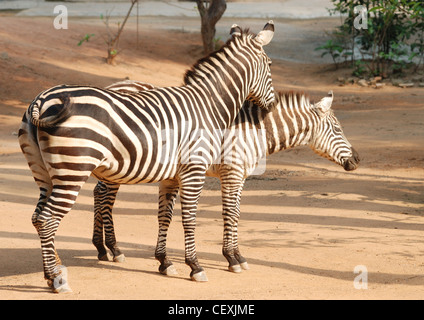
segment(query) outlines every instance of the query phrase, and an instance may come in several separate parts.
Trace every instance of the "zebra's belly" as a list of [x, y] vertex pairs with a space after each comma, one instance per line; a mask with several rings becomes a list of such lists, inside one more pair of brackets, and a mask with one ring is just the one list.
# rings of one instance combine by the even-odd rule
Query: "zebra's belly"
[[265, 157], [261, 158], [257, 158], [253, 159], [244, 158], [243, 161], [239, 161], [227, 162], [223, 161], [219, 163], [211, 165], [207, 170], [206, 175], [212, 177], [222, 178], [222, 174], [223, 175], [233, 174], [234, 176], [246, 178], [251, 175], [260, 175], [264, 173], [266, 168], [266, 158]]
[[178, 169], [178, 164], [169, 164], [164, 165], [159, 162], [147, 163], [137, 166], [126, 166], [116, 162], [104, 162], [91, 173], [91, 174], [99, 180], [109, 183], [126, 184], [153, 183], [173, 178], [176, 176]]

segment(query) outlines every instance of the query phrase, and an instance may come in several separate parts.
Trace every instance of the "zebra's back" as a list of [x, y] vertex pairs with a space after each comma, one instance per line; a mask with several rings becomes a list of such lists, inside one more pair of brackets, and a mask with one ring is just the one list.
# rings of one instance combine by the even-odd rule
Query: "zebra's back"
[[[214, 123], [214, 119], [199, 121], [203, 114], [190, 105], [192, 101], [190, 90], [182, 88], [164, 88], [132, 94], [101, 89], [93, 87], [69, 86], [57, 86], [42, 93], [31, 103], [39, 107], [39, 117], [36, 121], [40, 126], [39, 134], [40, 148], [45, 151], [47, 162], [57, 166], [59, 162], [68, 161], [67, 157], [79, 157], [74, 160], [89, 171], [94, 169], [93, 174], [101, 180], [123, 184], [154, 182], [175, 176], [178, 162], [182, 152], [181, 145], [189, 146], [195, 138], [190, 130], [194, 125], [209, 132], [213, 131], [204, 124]], [[30, 107], [24, 120], [29, 121], [33, 120]], [[54, 118], [63, 115], [63, 108], [70, 108], [59, 122]], [[177, 103], [185, 98], [185, 110]], [[60, 153], [66, 149], [66, 156]], [[213, 155], [213, 145], [211, 151]]]

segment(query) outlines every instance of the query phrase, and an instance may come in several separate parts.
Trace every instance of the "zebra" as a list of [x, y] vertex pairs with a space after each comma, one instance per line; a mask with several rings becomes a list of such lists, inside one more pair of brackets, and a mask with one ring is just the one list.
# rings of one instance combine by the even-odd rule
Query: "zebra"
[[[246, 260], [239, 252], [237, 227], [240, 213], [240, 201], [245, 179], [255, 171], [262, 158], [280, 151], [303, 145], [308, 145], [317, 153], [340, 165], [347, 171], [355, 170], [358, 166], [360, 161], [358, 153], [351, 145], [345, 136], [339, 122], [332, 109], [333, 91], [317, 103], [311, 103], [308, 95], [302, 92], [284, 92], [277, 92], [275, 105], [269, 110], [262, 109], [254, 103], [247, 100], [230, 129], [226, 140], [229, 144], [223, 143], [222, 148], [221, 161], [211, 166], [206, 173], [207, 176], [218, 177], [221, 181], [222, 201], [223, 205], [222, 212], [224, 223], [224, 235], [222, 252], [229, 264], [228, 269], [233, 272], [240, 272], [244, 269], [250, 269]], [[93, 234], [93, 244], [97, 247], [99, 260], [108, 260], [106, 250], [103, 244], [103, 220], [105, 229], [106, 245], [112, 251], [114, 261], [123, 261], [125, 257], [117, 245], [114, 230], [112, 216], [112, 209], [118, 188], [99, 181], [95, 188], [95, 224]], [[160, 226], [156, 254], [166, 252], [166, 233], [172, 218], [173, 208], [178, 191], [178, 187], [166, 189], [161, 188], [159, 194], [159, 216]], [[116, 90], [120, 90], [121, 86], [127, 90], [138, 91], [143, 82], [129, 81], [124, 83], [117, 83], [111, 86]], [[161, 273], [169, 275], [176, 274], [176, 270], [168, 259], [166, 264], [159, 267]], [[107, 207], [100, 203], [108, 203]], [[256, 134], [261, 131], [265, 134]], [[151, 88], [150, 83], [146, 88]], [[231, 159], [234, 163], [226, 160]]]
[[223, 131], [231, 125], [246, 99], [254, 101], [263, 108], [269, 107], [275, 99], [270, 68], [271, 61], [263, 49], [271, 40], [274, 34], [274, 24], [271, 19], [257, 35], [233, 25], [230, 31], [231, 38], [218, 50], [194, 64], [184, 75], [184, 85], [177, 87], [166, 87], [133, 93], [121, 92], [89, 86], [59, 85], [41, 92], [31, 103], [23, 117], [18, 136], [21, 148], [40, 190], [40, 196], [31, 221], [39, 234], [42, 250], [44, 276], [53, 292], [66, 292], [71, 290], [68, 283], [66, 267], [62, 265], [54, 245], [54, 237], [61, 220], [71, 209], [82, 186], [91, 175], [104, 182], [118, 184], [130, 184], [159, 182], [163, 185], [180, 185], [185, 246], [185, 262], [191, 269], [190, 278], [195, 281], [207, 281], [206, 273], [198, 262], [195, 245], [195, 232], [197, 203], [204, 183], [206, 170], [219, 155]]

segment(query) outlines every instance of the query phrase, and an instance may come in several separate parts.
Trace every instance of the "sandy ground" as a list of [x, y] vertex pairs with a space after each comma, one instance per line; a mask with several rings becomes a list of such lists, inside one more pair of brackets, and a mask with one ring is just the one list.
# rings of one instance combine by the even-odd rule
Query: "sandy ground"
[[[309, 64], [307, 46], [315, 47], [308, 35], [321, 31], [336, 20], [317, 19], [312, 21], [276, 20], [276, 27], [289, 26], [299, 34], [290, 33], [290, 47], [286, 46], [281, 38], [269, 46], [270, 51], [281, 48], [281, 57], [287, 52], [297, 53], [297, 61], [274, 59], [272, 70], [276, 89], [305, 90], [317, 101], [332, 89], [335, 95], [333, 106], [348, 138], [363, 158], [358, 171], [348, 173], [333, 163], [319, 157], [307, 148], [294, 149], [268, 157], [266, 174], [250, 178], [246, 183], [242, 201], [242, 213], [239, 231], [241, 248], [252, 269], [238, 274], [228, 273], [226, 261], [221, 254], [222, 229], [219, 180], [208, 179], [200, 201], [196, 235], [198, 256], [208, 275], [209, 283], [195, 283], [189, 280], [189, 268], [184, 264], [183, 235], [179, 204], [169, 235], [169, 252], [180, 275], [168, 278], [157, 273], [158, 263], [153, 257], [156, 238], [157, 185], [122, 186], [113, 212], [118, 241], [127, 258], [125, 263], [99, 262], [91, 242], [94, 178], [85, 185], [71, 213], [63, 221], [55, 238], [58, 251], [69, 272], [69, 281], [74, 293], [57, 295], [50, 292], [43, 277], [39, 240], [30, 220], [38, 195], [38, 190], [17, 143], [17, 130], [23, 113], [34, 96], [46, 88], [61, 83], [104, 86], [127, 77], [162, 85], [180, 85], [184, 71], [202, 55], [199, 33], [186, 31], [182, 19], [143, 18], [137, 49], [135, 21], [130, 21], [121, 41], [122, 52], [118, 57], [118, 66], [104, 64], [105, 48], [101, 35], [105, 28], [98, 19], [73, 19], [69, 30], [54, 30], [51, 18], [25, 18], [3, 13], [0, 19], [0, 254], [0, 299], [323, 299], [422, 299], [424, 295], [424, 183], [424, 112], [422, 88], [403, 89], [387, 86], [379, 90], [352, 85], [340, 87], [335, 79], [348, 71], [334, 72], [330, 64]], [[367, 289], [357, 289], [354, 285], [356, 265], [367, 269]], [[88, 32], [97, 35], [80, 47], [75, 44]], [[264, 25], [263, 20], [245, 20], [242, 25]], [[232, 21], [224, 19], [219, 24], [231, 26]], [[187, 19], [187, 24], [194, 24], [197, 20]]]

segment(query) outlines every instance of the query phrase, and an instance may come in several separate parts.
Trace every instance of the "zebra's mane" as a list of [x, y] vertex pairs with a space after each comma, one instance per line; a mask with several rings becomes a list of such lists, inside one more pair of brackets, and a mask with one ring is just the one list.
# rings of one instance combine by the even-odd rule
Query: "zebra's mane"
[[303, 99], [305, 104], [309, 107], [311, 103], [310, 102], [310, 98], [309, 94], [304, 92], [305, 91], [296, 91], [290, 90], [288, 91], [277, 91], [278, 98], [277, 98], [272, 106], [270, 106], [269, 111], [270, 111], [274, 110], [278, 102], [285, 100], [287, 104], [290, 104], [294, 99], [297, 100], [297, 104], [300, 105]]
[[[295, 91], [289, 90], [291, 91], [276, 91], [276, 99], [272, 105], [268, 108], [268, 112], [273, 112], [276, 108], [277, 104], [281, 105], [284, 100], [286, 105], [292, 108], [297, 108], [302, 106], [309, 110], [314, 110], [316, 109], [314, 100], [310, 100], [309, 94], [302, 91]], [[333, 114], [333, 109], [329, 109], [329, 114]], [[296, 104], [292, 103], [296, 100]], [[282, 106], [279, 107], [282, 108]]]
[[218, 57], [220, 53], [224, 52], [225, 49], [230, 47], [232, 43], [236, 41], [236, 38], [248, 37], [252, 37], [256, 36], [255, 34], [250, 32], [249, 28], [245, 28], [247, 29], [242, 30], [241, 34], [230, 37], [226, 42], [221, 48], [198, 60], [191, 68], [192, 69], [187, 70], [184, 76], [184, 85], [187, 85], [191, 83], [202, 82], [205, 75], [199, 73], [201, 66], [209, 62], [214, 58]]

